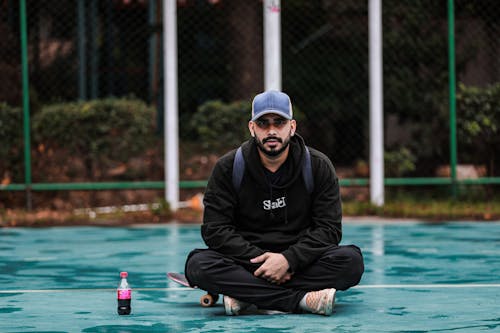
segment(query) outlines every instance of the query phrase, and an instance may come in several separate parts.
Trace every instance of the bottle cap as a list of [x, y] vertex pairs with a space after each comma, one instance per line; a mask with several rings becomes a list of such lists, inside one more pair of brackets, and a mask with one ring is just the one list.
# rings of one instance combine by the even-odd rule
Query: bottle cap
[[126, 272], [121, 272], [120, 275], [121, 278], [126, 278], [128, 275], [128, 273]]

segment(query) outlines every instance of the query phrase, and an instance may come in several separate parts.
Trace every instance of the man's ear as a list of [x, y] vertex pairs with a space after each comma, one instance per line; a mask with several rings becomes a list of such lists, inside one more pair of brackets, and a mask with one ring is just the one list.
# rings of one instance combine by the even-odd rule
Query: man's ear
[[249, 121], [248, 126], [250, 133], [252, 137], [255, 137], [254, 128], [253, 129], [254, 123], [251, 121]]

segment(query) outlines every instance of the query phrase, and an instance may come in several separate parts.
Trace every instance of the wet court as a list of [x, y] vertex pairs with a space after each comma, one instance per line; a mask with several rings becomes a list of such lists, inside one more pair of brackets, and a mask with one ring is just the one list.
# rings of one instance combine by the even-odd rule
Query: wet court
[[[226, 317], [220, 300], [216, 307], [202, 309], [197, 302], [203, 291], [182, 288], [165, 278], [168, 271], [182, 271], [186, 254], [194, 247], [203, 247], [198, 225], [144, 225], [120, 228], [92, 227], [20, 228], [0, 229], [0, 332], [281, 332], [500, 332], [500, 223], [471, 223], [459, 222], [428, 225], [421, 223], [381, 223], [344, 221], [343, 244], [355, 243], [363, 249], [366, 271], [359, 286], [337, 294], [335, 310], [332, 316], [274, 314]], [[119, 317], [116, 312], [116, 291], [120, 271], [129, 271], [129, 282], [133, 289], [132, 315]]]

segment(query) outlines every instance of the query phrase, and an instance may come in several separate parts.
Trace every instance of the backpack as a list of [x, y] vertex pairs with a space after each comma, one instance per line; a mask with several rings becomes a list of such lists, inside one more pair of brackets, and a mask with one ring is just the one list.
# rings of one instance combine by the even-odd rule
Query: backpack
[[[241, 146], [236, 150], [235, 158], [233, 163], [232, 180], [233, 186], [237, 193], [239, 192], [241, 184], [245, 169], [245, 164], [242, 152]], [[302, 173], [305, 185], [308, 193], [311, 194], [314, 189], [314, 185], [312, 169], [310, 152], [307, 146], [305, 146], [305, 158], [302, 165]]]

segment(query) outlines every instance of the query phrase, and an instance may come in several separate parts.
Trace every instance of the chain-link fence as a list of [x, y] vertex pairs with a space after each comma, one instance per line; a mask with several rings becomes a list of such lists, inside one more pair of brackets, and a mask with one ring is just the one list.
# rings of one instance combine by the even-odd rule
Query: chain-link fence
[[[284, 89], [289, 92], [296, 104], [306, 114], [306, 121], [300, 124], [299, 131], [304, 133], [307, 143], [326, 153], [337, 167], [348, 167], [368, 161], [368, 32], [367, 1], [314, 1], [310, 2], [296, 1], [283, 1], [282, 21], [283, 25], [283, 81]], [[359, 175], [349, 173], [342, 176], [368, 176], [364, 171]]]
[[457, 47], [458, 69], [458, 112], [457, 116], [458, 132], [458, 158], [460, 163], [476, 166], [472, 176], [500, 177], [500, 156], [498, 147], [500, 147], [500, 20], [500, 3], [496, 1], [458, 1], [456, 11]]
[[[368, 1], [282, 1], [282, 39], [283, 89], [289, 93], [295, 105], [304, 115], [298, 128], [309, 144], [327, 153], [347, 177], [366, 177], [368, 168], [369, 123], [368, 102]], [[386, 177], [426, 177], [449, 176], [450, 155], [449, 138], [449, 97], [448, 8], [446, 2], [425, 1], [420, 2], [383, 1], [384, 92]], [[208, 99], [250, 99], [253, 93], [262, 89], [262, 10], [260, 1], [235, 1], [187, 2], [180, 9], [180, 61], [181, 65], [180, 94], [192, 94], [193, 98], [183, 99], [194, 104], [188, 108], [181, 104], [181, 117], [189, 117], [196, 107]], [[456, 37], [457, 79], [467, 85], [485, 86], [499, 81], [497, 53], [498, 43], [498, 25], [494, 18], [500, 6], [492, 2], [457, 1], [455, 13], [457, 22]], [[477, 176], [484, 176], [483, 167], [480, 165], [469, 167]], [[474, 163], [463, 154], [459, 154], [459, 163]], [[481, 39], [477, 40], [472, 29], [482, 29]], [[489, 74], [484, 76], [471, 66], [479, 66]], [[463, 113], [463, 106], [459, 102], [458, 117]], [[204, 59], [204, 67], [197, 63], [200, 57]], [[485, 54], [489, 54], [490, 60], [484, 62]], [[463, 144], [463, 138], [459, 137], [458, 145]], [[204, 81], [208, 87], [198, 87]], [[489, 176], [499, 175], [494, 170]], [[467, 171], [462, 165], [458, 170]]]
[[[159, 102], [162, 89], [161, 74], [161, 1], [105, 1], [101, 0], [49, 1], [0, 1], [0, 70], [4, 79], [0, 84], [0, 102], [4, 102], [0, 116], [0, 128], [4, 148], [1, 149], [0, 178], [4, 188], [14, 190], [9, 193], [2, 192], [1, 205], [24, 203], [23, 192], [17, 191], [22, 183], [36, 190], [31, 184], [46, 184], [42, 189], [58, 190], [71, 183], [102, 182], [162, 181], [162, 148], [151, 139], [155, 134], [153, 113], [137, 100], [155, 107]], [[53, 205], [55, 197], [79, 206], [109, 204], [115, 198], [123, 203], [144, 201], [139, 190], [132, 196], [127, 193], [98, 193], [89, 191], [66, 193], [39, 193], [33, 196], [35, 206], [49, 202]], [[21, 50], [24, 43], [27, 47], [28, 75], [31, 155], [28, 164], [23, 157], [23, 126], [21, 70]], [[116, 186], [94, 186], [81, 189], [128, 188], [130, 183]], [[78, 106], [72, 101], [103, 101]], [[22, 25], [27, 27], [27, 40], [22, 39]], [[128, 98], [131, 102], [113, 101], [108, 98]], [[23, 3], [27, 20], [23, 21]], [[23, 169], [26, 163], [32, 168]], [[58, 208], [68, 208], [63, 203]], [[160, 192], [152, 196], [162, 197]]]
[[[163, 98], [162, 0], [109, 0], [41, 1], [27, 0], [28, 56], [31, 115], [35, 115], [46, 105], [63, 102], [132, 96], [159, 110], [155, 119], [157, 137], [161, 143]], [[369, 169], [368, 0], [313, 1], [281, 0], [281, 21], [283, 90], [289, 93], [296, 109], [300, 111], [299, 131], [309, 144], [330, 156], [343, 178], [367, 178]], [[407, 1], [385, 0], [383, 4], [383, 64], [386, 177], [449, 177], [450, 153], [448, 10], [446, 1]], [[207, 178], [214, 161], [228, 146], [215, 151], [210, 145], [199, 144], [200, 136], [193, 124], [193, 118], [208, 101], [220, 100], [222, 105], [237, 101], [250, 102], [253, 95], [263, 90], [263, 1], [257, 0], [177, 0], [179, 121], [181, 146], [181, 180], [203, 180]], [[456, 40], [458, 155], [459, 172], [470, 172], [470, 177], [499, 177], [500, 159], [498, 155], [500, 112], [496, 85], [500, 81], [499, 26], [500, 4], [494, 0], [455, 0]], [[22, 107], [20, 16], [20, 1], [4, 0], [0, 2], [0, 101], [15, 107]], [[22, 116], [0, 125], [1, 134], [10, 139], [1, 160], [12, 159], [9, 163], [0, 163], [0, 177], [4, 184], [23, 183], [22, 152]], [[84, 179], [68, 171], [60, 181], [80, 181], [163, 180], [162, 146], [157, 144], [149, 150], [149, 165], [139, 172], [124, 174], [119, 172], [120, 165], [107, 164], [103, 167], [113, 170], [98, 170], [99, 178]], [[246, 114], [242, 123], [233, 123], [223, 131], [235, 131], [235, 141], [227, 140], [232, 145], [244, 137]], [[47, 181], [43, 167], [39, 162], [33, 162], [33, 181]], [[32, 156], [34, 160], [41, 158], [45, 146], [34, 139]], [[67, 156], [68, 164], [74, 156]]]
[[[400, 176], [401, 172], [416, 176], [449, 176], [450, 152], [450, 112], [448, 83], [450, 76], [448, 57], [448, 9], [445, 2], [426, 1], [412, 2], [398, 2], [384, 1], [384, 88], [386, 128], [386, 153], [396, 164], [386, 170], [389, 176]], [[456, 1], [454, 14], [456, 23], [455, 36], [456, 51], [455, 56], [457, 81], [466, 86], [477, 86], [483, 88], [500, 81], [498, 55], [499, 35], [497, 16], [500, 12], [500, 6], [495, 1]], [[471, 133], [459, 129], [464, 129], [467, 111], [459, 84], [457, 109], [458, 139], [458, 177], [476, 177], [485, 176], [485, 166], [477, 154], [472, 160], [467, 153], [466, 142], [470, 140]], [[414, 170], [402, 170], [404, 154], [414, 163]], [[498, 100], [496, 110], [489, 111], [488, 117], [491, 121], [498, 120]], [[500, 168], [492, 166], [487, 175], [492, 176], [500, 174]], [[490, 100], [479, 108], [488, 109]], [[481, 123], [479, 131], [489, 131]], [[476, 140], [476, 147], [483, 145]], [[494, 153], [493, 149], [486, 154]]]
[[15, 106], [21, 106], [21, 96], [22, 92], [20, 70], [21, 72], [21, 52], [20, 43], [18, 10], [12, 6], [7, 6], [6, 2], [2, 0], [0, 7], [0, 37], [0, 72], [3, 79], [0, 85], [0, 101]]

